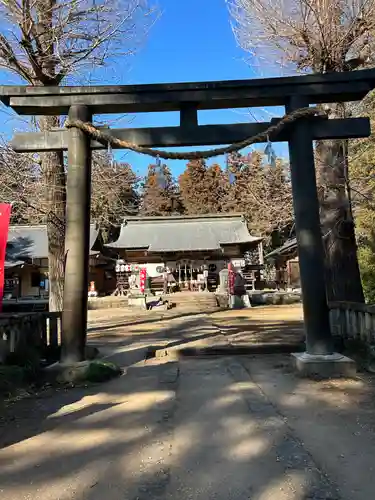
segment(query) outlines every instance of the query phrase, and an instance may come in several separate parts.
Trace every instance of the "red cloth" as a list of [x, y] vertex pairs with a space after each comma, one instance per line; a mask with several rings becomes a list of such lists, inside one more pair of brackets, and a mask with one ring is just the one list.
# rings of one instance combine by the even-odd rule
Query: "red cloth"
[[11, 211], [11, 205], [9, 204], [0, 203], [0, 312], [2, 311], [3, 299], [4, 288], [5, 268], [6, 249], [8, 237]]
[[140, 289], [141, 293], [144, 293], [145, 289], [145, 285], [146, 281], [147, 272], [146, 268], [141, 268], [140, 273]]
[[228, 282], [229, 294], [232, 295], [234, 294], [234, 287], [235, 277], [232, 265], [230, 262], [228, 265]]

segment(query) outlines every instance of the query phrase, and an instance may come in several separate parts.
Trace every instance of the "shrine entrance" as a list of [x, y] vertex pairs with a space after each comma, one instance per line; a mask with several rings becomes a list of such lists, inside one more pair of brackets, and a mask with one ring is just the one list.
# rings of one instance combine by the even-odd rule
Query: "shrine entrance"
[[[103, 148], [126, 148], [163, 159], [188, 159], [207, 158], [238, 150], [251, 144], [270, 141], [288, 141], [289, 148], [294, 212], [298, 247], [306, 338], [306, 360], [333, 359], [333, 343], [330, 327], [325, 283], [324, 256], [319, 215], [319, 204], [317, 195], [313, 144], [313, 140], [360, 138], [370, 136], [370, 124], [367, 118], [328, 119], [316, 108], [310, 108], [312, 104], [358, 101], [375, 87], [375, 70], [361, 70], [347, 73], [321, 74], [281, 78], [192, 83], [116, 86], [70, 87], [42, 87], [4, 86], [0, 88], [0, 100], [20, 115], [68, 115], [68, 122], [64, 128], [44, 133], [24, 133], [14, 135], [12, 146], [16, 152], [68, 151], [66, 247], [67, 251], [63, 319], [63, 342], [68, 348], [73, 362], [82, 359], [82, 347], [86, 335], [90, 216], [91, 166], [91, 151]], [[180, 127], [112, 129], [98, 129], [92, 124], [94, 114], [153, 112], [178, 111], [180, 115]], [[199, 126], [198, 111], [209, 109], [246, 108], [283, 105], [287, 114], [281, 119], [275, 119], [268, 123], [251, 123]], [[202, 152], [184, 153], [168, 153], [151, 149], [155, 147], [195, 146], [215, 146], [221, 144], [232, 144], [232, 146]], [[82, 332], [83, 341], [77, 343], [76, 332]]]

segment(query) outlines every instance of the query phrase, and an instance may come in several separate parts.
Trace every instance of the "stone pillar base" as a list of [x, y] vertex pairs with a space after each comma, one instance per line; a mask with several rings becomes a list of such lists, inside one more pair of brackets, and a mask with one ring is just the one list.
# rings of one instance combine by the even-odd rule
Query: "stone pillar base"
[[231, 309], [235, 309], [250, 308], [251, 306], [250, 300], [248, 296], [248, 295], [239, 296], [233, 295], [229, 295], [229, 308]]
[[303, 353], [292, 353], [292, 359], [295, 370], [301, 377], [335, 378], [342, 377], [351, 378], [356, 376], [356, 365], [353, 360], [339, 353], [334, 353], [330, 355], [311, 355], [305, 352]]

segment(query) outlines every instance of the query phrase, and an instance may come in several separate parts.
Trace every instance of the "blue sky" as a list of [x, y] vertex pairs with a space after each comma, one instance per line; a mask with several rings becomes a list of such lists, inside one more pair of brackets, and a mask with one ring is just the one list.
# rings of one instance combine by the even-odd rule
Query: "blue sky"
[[[259, 76], [245, 61], [247, 55], [237, 46], [231, 27], [225, 0], [190, 0], [186, 2], [178, 0], [158, 0], [163, 14], [153, 27], [146, 42], [139, 53], [129, 61], [128, 65], [120, 65], [115, 69], [116, 83], [152, 83], [238, 79], [253, 78]], [[253, 120], [246, 110], [200, 111], [199, 124], [244, 122]], [[136, 115], [131, 121], [131, 127], [178, 125], [178, 113], [150, 113]], [[128, 152], [124, 157], [141, 175], [145, 172], [150, 161], [148, 157]], [[15, 124], [1, 113], [0, 131], [9, 136]], [[183, 170], [186, 162], [172, 161], [167, 163], [177, 177]], [[3, 72], [0, 76], [0, 83], [4, 84], [15, 83], [14, 79]], [[113, 72], [107, 72], [111, 77], [110, 83], [103, 71], [101, 84], [113, 83]], [[125, 126], [129, 118], [125, 118], [113, 126]], [[224, 159], [219, 157], [219, 162], [223, 163]], [[279, 149], [284, 153], [285, 149]]]

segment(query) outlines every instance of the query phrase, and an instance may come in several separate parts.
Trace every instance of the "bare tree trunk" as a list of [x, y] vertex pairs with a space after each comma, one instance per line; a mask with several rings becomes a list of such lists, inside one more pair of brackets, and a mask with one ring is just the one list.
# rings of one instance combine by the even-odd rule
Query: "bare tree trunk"
[[[49, 275], [49, 311], [61, 311], [63, 307], [63, 298], [65, 257], [65, 210], [66, 194], [65, 187], [66, 183], [63, 158], [63, 152], [52, 152], [42, 154], [42, 170], [46, 200], [48, 247]], [[49, 84], [56, 85], [55, 76], [55, 64], [53, 57], [55, 48], [53, 34], [53, 14], [56, 0], [38, 0], [36, 4], [39, 20], [37, 27], [42, 50], [45, 57], [42, 61], [43, 74], [48, 76], [46, 81], [42, 81], [43, 85]], [[59, 117], [46, 117], [39, 118], [40, 131], [46, 131], [59, 126]]]
[[[322, 141], [317, 143], [317, 159], [318, 179], [321, 195], [321, 219], [324, 237], [326, 257], [327, 289], [327, 296], [329, 301], [341, 301], [364, 302], [364, 297], [361, 280], [357, 255], [357, 247], [355, 233], [355, 227], [352, 212], [348, 172], [347, 141], [339, 141]], [[343, 118], [345, 110], [342, 105], [331, 105], [331, 118]]]
[[[41, 154], [43, 179], [45, 191], [47, 222], [48, 244], [49, 278], [49, 311], [61, 311], [63, 306], [63, 299], [65, 256], [65, 208], [66, 194], [65, 187], [66, 181], [63, 158], [62, 152], [53, 152]], [[59, 117], [41, 117], [39, 121], [40, 127], [42, 131], [51, 129], [51, 127], [57, 127], [59, 123]]]

